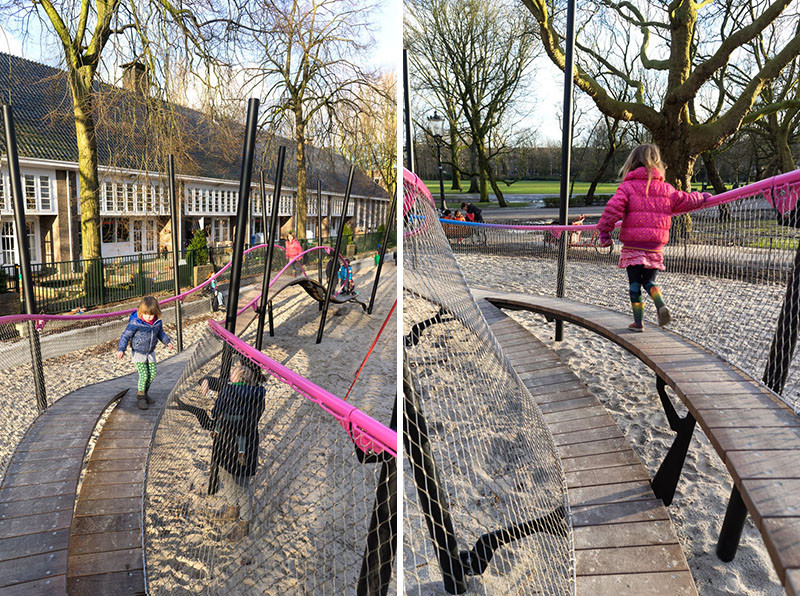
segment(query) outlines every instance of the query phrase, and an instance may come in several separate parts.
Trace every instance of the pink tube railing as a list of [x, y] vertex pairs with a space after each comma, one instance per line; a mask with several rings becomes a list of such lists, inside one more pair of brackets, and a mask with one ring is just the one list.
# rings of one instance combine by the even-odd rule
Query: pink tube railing
[[212, 319], [207, 322], [213, 333], [214, 333], [238, 352], [256, 363], [274, 377], [288, 385], [294, 390], [317, 404], [324, 410], [334, 416], [359, 449], [364, 452], [380, 453], [385, 451], [395, 457], [397, 456], [397, 433], [338, 397], [252, 347], [228, 331], [218, 322]]
[[[70, 315], [53, 315], [39, 314], [29, 315], [25, 314], [15, 315], [8, 315], [0, 317], [0, 324], [12, 324], [16, 322], [31, 320], [35, 321], [37, 330], [42, 330], [49, 320], [91, 320], [120, 317], [128, 315], [137, 309], [133, 308], [124, 310], [101, 313], [94, 313]], [[230, 268], [232, 261], [224, 266], [217, 272], [199, 285], [177, 295], [159, 301], [160, 306], [177, 300], [183, 301], [189, 296], [204, 288]], [[281, 271], [276, 278], [298, 259], [311, 250], [325, 250], [329, 253], [333, 249], [329, 247], [321, 246], [305, 251], [290, 261]], [[244, 255], [267, 246], [266, 244], [259, 244], [244, 251]], [[276, 244], [275, 247], [285, 252], [284, 248]], [[238, 313], [244, 312], [247, 306]]]
[[[791, 172], [777, 175], [757, 182], [710, 197], [704, 204], [693, 211], [705, 209], [732, 202], [742, 198], [750, 197], [760, 194], [782, 215], [787, 212], [794, 210], [800, 197], [800, 168]], [[471, 226], [483, 229], [487, 228], [538, 231], [550, 231], [557, 239], [563, 232], [576, 231], [585, 231], [597, 229], [597, 224], [575, 225], [523, 225], [478, 223], [447, 219], [439, 219], [440, 222], [449, 225]], [[419, 178], [413, 174], [404, 170], [404, 183], [407, 179], [410, 184], [414, 184], [421, 194], [432, 201], [430, 193]], [[413, 199], [408, 201], [408, 209], [413, 203]], [[404, 214], [405, 216], [406, 203], [404, 199]], [[618, 222], [615, 227], [619, 227], [622, 223]]]

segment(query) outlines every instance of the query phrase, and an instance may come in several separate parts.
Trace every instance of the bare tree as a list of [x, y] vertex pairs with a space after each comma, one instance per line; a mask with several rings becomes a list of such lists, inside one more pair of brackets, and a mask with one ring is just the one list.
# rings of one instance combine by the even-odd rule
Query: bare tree
[[360, 168], [375, 177], [390, 196], [394, 195], [397, 181], [396, 136], [397, 132], [396, 105], [396, 75], [392, 73], [384, 73], [371, 85], [362, 87], [358, 95], [358, 103], [355, 109], [348, 109], [348, 117], [343, 118], [343, 128], [339, 137], [338, 152]]
[[97, 126], [100, 70], [111, 66], [103, 61], [118, 63], [134, 59], [143, 61], [150, 69], [141, 80], [143, 94], [148, 94], [152, 88], [162, 88], [167, 79], [159, 74], [169, 69], [168, 56], [184, 56], [191, 64], [194, 56], [202, 61], [210, 58], [212, 40], [221, 39], [228, 20], [218, 18], [215, 7], [207, 3], [184, 2], [179, 8], [166, 0], [82, 0], [78, 2], [43, 0], [29, 4], [21, 0], [12, 0], [0, 5], [0, 12], [7, 20], [16, 20], [23, 31], [28, 30], [31, 19], [37, 19], [44, 29], [55, 36], [62, 51], [68, 77], [77, 142], [80, 183], [82, 253], [83, 259], [96, 259], [101, 256]]
[[[641, 123], [660, 147], [666, 162], [668, 180], [681, 188], [688, 187], [695, 161], [701, 153], [717, 147], [740, 127], [767, 83], [776, 79], [782, 71], [800, 52], [800, 34], [795, 30], [785, 32], [761, 65], [748, 70], [734, 101], [728, 103], [725, 88], [730, 82], [726, 74], [729, 64], [738, 58], [743, 48], [768, 29], [779, 26], [784, 19], [797, 19], [791, 0], [725, 0], [721, 2], [682, 0], [654, 4], [636, 0], [628, 1], [603, 0], [593, 5], [592, 22], [603, 26], [605, 33], [588, 38], [579, 34], [577, 42], [579, 60], [574, 73], [575, 84], [592, 98], [602, 112], [612, 118]], [[549, 0], [522, 0], [537, 20], [543, 47], [553, 63], [564, 69], [561, 28], [555, 24], [563, 13]], [[602, 82], [590, 74], [595, 69], [590, 64], [603, 66], [607, 72], [623, 81], [635, 93], [634, 100], [616, 100]], [[610, 42], [618, 33], [633, 28], [640, 33], [638, 51], [621, 53]], [[648, 76], [658, 79], [660, 93], [654, 97], [647, 95]], [[655, 39], [665, 56], [655, 58], [649, 44]], [[764, 108], [764, 113], [779, 108], [773, 104]]]
[[372, 42], [368, 37], [372, 4], [358, 0], [259, 0], [245, 4], [248, 20], [252, 24], [249, 47], [252, 51], [243, 57], [242, 62], [256, 65], [246, 69], [246, 90], [262, 90], [270, 104], [261, 121], [262, 126], [277, 130], [286, 125], [292, 128], [296, 151], [298, 236], [302, 239], [306, 237], [307, 190], [307, 168], [306, 145], [313, 140], [308, 136], [317, 120], [317, 141], [336, 138], [335, 130], [347, 108], [354, 109], [358, 106], [358, 93], [362, 86], [370, 84], [371, 76], [359, 63]]
[[[419, 70], [429, 69], [438, 60], [447, 71], [447, 88], [437, 89], [437, 95], [448, 95], [458, 100], [466, 126], [465, 133], [475, 161], [471, 174], [479, 174], [481, 181], [481, 200], [488, 201], [488, 189], [486, 183], [490, 184], [501, 206], [506, 204], [491, 163], [491, 149], [488, 143], [492, 133], [513, 114], [514, 107], [526, 85], [526, 77], [535, 56], [534, 23], [517, 9], [504, 2], [487, 3], [476, 0], [408, 0], [405, 4], [408, 15], [404, 30], [406, 42]], [[445, 80], [431, 79], [428, 84], [444, 84]]]

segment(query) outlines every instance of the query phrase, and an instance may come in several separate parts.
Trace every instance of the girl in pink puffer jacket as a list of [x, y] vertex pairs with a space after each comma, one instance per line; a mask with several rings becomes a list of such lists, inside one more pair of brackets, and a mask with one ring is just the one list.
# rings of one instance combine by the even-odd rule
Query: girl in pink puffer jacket
[[610, 235], [617, 221], [622, 220], [620, 239], [623, 245], [618, 266], [627, 270], [634, 321], [629, 327], [638, 332], [644, 331], [643, 318], [644, 304], [641, 291], [643, 287], [649, 294], [657, 309], [659, 327], [666, 325], [671, 321], [671, 315], [665, 304], [659, 287], [654, 284], [657, 271], [665, 269], [663, 262], [663, 249], [669, 239], [669, 231], [673, 215], [692, 211], [702, 206], [710, 194], [706, 193], [679, 191], [664, 181], [664, 167], [658, 147], [652, 144], [637, 146], [630, 154], [620, 172], [623, 179], [615, 194], [609, 201], [597, 226], [600, 233], [601, 246], [610, 246], [613, 242]]

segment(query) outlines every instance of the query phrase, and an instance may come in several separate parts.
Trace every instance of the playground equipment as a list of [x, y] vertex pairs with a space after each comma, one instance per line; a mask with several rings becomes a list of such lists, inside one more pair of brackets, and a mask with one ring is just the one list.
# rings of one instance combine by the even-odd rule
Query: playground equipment
[[[762, 382], [781, 396], [788, 405], [800, 412], [800, 370], [796, 356], [797, 324], [800, 314], [800, 230], [792, 225], [798, 211], [797, 200], [800, 195], [800, 174], [800, 170], [771, 178], [715, 196], [703, 208], [688, 215], [673, 218], [670, 242], [663, 251], [666, 270], [657, 280], [673, 313], [672, 330], [703, 345]], [[453, 252], [464, 255], [513, 256], [515, 268], [530, 263], [530, 275], [525, 277], [530, 293], [553, 295], [558, 274], [556, 258], [541, 249], [545, 236], [576, 230], [571, 226], [531, 226], [480, 224], [488, 238], [485, 247], [452, 243]], [[612, 252], [606, 255], [588, 251], [569, 251], [569, 263], [565, 269], [565, 297], [626, 313], [630, 310], [625, 271], [617, 268], [620, 246], [616, 241]], [[648, 306], [645, 310], [645, 323], [655, 324], [655, 309]]]
[[404, 228], [404, 442], [406, 453], [404, 504], [405, 588], [412, 594], [433, 583], [451, 594], [472, 593], [569, 594], [574, 592], [572, 534], [563, 472], [552, 437], [532, 397], [508, 363], [471, 297], [447, 244], [430, 197], [419, 191], [412, 174], [405, 172], [403, 202]]

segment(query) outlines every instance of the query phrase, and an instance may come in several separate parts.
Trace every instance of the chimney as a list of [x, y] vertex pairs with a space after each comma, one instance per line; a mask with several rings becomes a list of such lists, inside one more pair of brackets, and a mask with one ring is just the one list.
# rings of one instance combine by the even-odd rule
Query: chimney
[[137, 61], [133, 61], [122, 65], [123, 73], [123, 89], [145, 95], [149, 95], [149, 82], [147, 72], [145, 65]]

